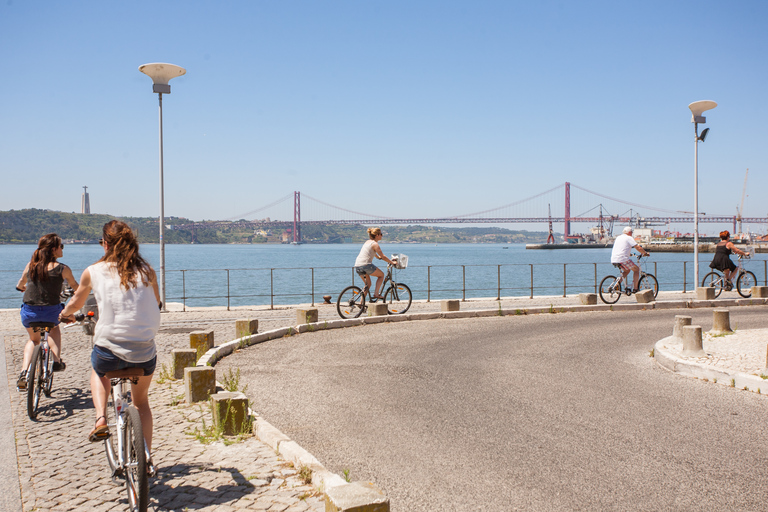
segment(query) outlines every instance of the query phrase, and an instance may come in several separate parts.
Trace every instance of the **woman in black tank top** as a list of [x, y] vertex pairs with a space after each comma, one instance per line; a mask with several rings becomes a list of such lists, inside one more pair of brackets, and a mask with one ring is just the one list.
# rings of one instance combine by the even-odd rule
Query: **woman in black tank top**
[[30, 261], [26, 266], [16, 288], [25, 294], [20, 312], [22, 323], [29, 333], [29, 340], [25, 346], [22, 370], [17, 382], [17, 388], [21, 390], [26, 389], [26, 375], [35, 346], [40, 342], [40, 333], [33, 332], [29, 322], [52, 322], [57, 326], [50, 331], [49, 340], [54, 360], [53, 371], [64, 371], [65, 365], [61, 359], [61, 332], [58, 326], [59, 322], [58, 316], [62, 308], [60, 296], [64, 279], [75, 290], [79, 287], [69, 267], [56, 261], [63, 255], [63, 242], [57, 234], [51, 233], [41, 237]]
[[737, 267], [730, 258], [731, 252], [744, 256], [746, 253], [737, 248], [730, 240], [730, 233], [726, 230], [720, 233], [721, 240], [716, 246], [715, 256], [709, 266], [714, 269], [721, 271], [725, 275], [726, 281], [726, 290], [732, 289], [732, 280], [737, 276], [733, 275]]

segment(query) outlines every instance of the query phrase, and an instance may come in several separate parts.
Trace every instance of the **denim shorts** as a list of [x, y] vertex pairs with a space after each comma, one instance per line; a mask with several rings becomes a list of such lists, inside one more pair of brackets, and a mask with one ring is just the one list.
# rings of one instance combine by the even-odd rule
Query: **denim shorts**
[[59, 325], [59, 315], [64, 308], [64, 304], [59, 304], [47, 306], [35, 306], [26, 304], [22, 304], [20, 311], [22, 324], [26, 328], [30, 328], [30, 322], [50, 322]]
[[119, 358], [112, 352], [108, 349], [95, 345], [92, 350], [91, 359], [92, 367], [99, 377], [104, 377], [107, 372], [121, 370], [129, 368], [142, 368], [144, 371], [144, 376], [148, 376], [154, 373], [156, 367], [157, 355], [147, 362], [139, 363], [130, 363]]
[[370, 275], [371, 275], [377, 271], [379, 269], [373, 264], [371, 263], [366, 265], [355, 267], [356, 272], [361, 276]]

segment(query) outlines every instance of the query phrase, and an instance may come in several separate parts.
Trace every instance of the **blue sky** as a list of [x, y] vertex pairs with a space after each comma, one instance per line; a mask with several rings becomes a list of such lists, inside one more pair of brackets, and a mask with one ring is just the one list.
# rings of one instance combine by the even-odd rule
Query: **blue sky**
[[[187, 75], [171, 80], [172, 94], [164, 96], [165, 214], [198, 220], [232, 218], [266, 205], [296, 190], [330, 204], [383, 216], [432, 217], [453, 216], [493, 208], [537, 194], [566, 181], [603, 194], [669, 210], [693, 210], [693, 128], [688, 103], [709, 98], [720, 105], [706, 114], [710, 137], [699, 148], [700, 211], [732, 215], [741, 199], [745, 169], [750, 168], [744, 215], [766, 217], [768, 208], [760, 192], [768, 186], [763, 114], [768, 76], [768, 1], [538, 1], [135, 1], [131, 2], [6, 0], [0, 7], [0, 64], [5, 72], [0, 85], [0, 210], [38, 208], [78, 212], [83, 184], [89, 187], [93, 212], [133, 216], [158, 215], [158, 106], [149, 78], [137, 70], [145, 62], [171, 62], [187, 69]], [[539, 206], [530, 206], [518, 215], [547, 215]]]

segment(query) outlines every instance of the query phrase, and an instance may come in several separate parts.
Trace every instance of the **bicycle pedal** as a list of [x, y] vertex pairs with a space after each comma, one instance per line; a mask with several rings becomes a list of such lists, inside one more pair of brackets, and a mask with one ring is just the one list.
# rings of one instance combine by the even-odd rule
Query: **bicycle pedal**
[[124, 480], [124, 476], [123, 469], [121, 468], [115, 468], [115, 469], [112, 473], [111, 478], [114, 483], [118, 483], [118, 479], [120, 480]]

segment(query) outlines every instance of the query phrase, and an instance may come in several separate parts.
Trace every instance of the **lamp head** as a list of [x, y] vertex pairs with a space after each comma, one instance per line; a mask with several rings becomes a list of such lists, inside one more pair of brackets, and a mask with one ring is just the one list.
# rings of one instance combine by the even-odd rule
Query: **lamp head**
[[170, 89], [169, 81], [173, 78], [184, 75], [187, 71], [182, 67], [166, 63], [150, 63], [139, 66], [139, 71], [149, 76], [153, 81], [153, 92], [170, 94]]
[[706, 123], [706, 118], [701, 114], [708, 110], [713, 109], [717, 106], [716, 102], [709, 100], [700, 100], [692, 103], [688, 106], [692, 113], [692, 122], [697, 123]]

